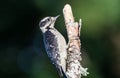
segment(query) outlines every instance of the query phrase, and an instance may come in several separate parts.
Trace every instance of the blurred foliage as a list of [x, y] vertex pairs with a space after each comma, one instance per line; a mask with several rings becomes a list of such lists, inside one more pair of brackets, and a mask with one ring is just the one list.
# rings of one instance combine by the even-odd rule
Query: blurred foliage
[[74, 16], [77, 22], [81, 17], [82, 19], [82, 28], [81, 33], [82, 51], [82, 55], [83, 59], [82, 63], [84, 67], [88, 67], [90, 73], [91, 74], [86, 77], [82, 77], [85, 78], [120, 78], [120, 30], [120, 22], [119, 24], [120, 18], [120, 12], [119, 5], [120, 1], [118, 0], [73, 0], [67, 0], [69, 1], [61, 0], [1, 0], [0, 3], [0, 78], [59, 78], [58, 74], [56, 70], [48, 58], [44, 49], [44, 47], [42, 39], [42, 35], [40, 30], [38, 24], [40, 20], [41, 19], [46, 16], [55, 16], [59, 14], [62, 16], [56, 21], [56, 26], [55, 26], [65, 37], [67, 41], [67, 39], [66, 30], [64, 25], [64, 21], [62, 13], [62, 10], [65, 4], [68, 3], [71, 5], [73, 10]]

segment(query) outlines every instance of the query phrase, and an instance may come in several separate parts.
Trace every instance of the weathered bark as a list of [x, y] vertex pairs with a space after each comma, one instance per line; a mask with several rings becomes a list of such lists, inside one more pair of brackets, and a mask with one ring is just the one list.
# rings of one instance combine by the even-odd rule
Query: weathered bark
[[68, 41], [67, 54], [67, 61], [66, 70], [66, 74], [68, 78], [81, 78], [81, 75], [88, 76], [86, 75], [90, 73], [87, 72], [87, 68], [83, 68], [80, 63], [81, 59], [82, 60], [80, 55], [81, 53], [80, 48], [81, 50], [81, 43], [79, 38], [80, 34], [81, 26], [81, 18], [78, 24], [78, 22], [74, 22], [74, 18], [72, 12], [71, 6], [68, 4], [67, 3], [63, 9], [63, 13], [65, 21], [65, 23], [67, 31], [69, 42]]

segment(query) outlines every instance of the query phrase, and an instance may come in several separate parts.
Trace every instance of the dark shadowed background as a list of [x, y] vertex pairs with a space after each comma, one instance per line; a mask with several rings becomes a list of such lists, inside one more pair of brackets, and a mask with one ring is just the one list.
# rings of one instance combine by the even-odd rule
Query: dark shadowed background
[[85, 78], [120, 78], [120, 21], [120, 4], [119, 6], [120, 1], [118, 0], [67, 0], [69, 1], [61, 0], [0, 0], [0, 78], [59, 78], [58, 74], [56, 70], [50, 62], [45, 52], [43, 43], [42, 38], [42, 34], [38, 25], [41, 18], [48, 16], [55, 16], [59, 14], [60, 16], [56, 22], [55, 28], [56, 27], [65, 37], [67, 41], [66, 29], [65, 28], [62, 10], [65, 4], [68, 3], [71, 5], [73, 10], [74, 16], [77, 21], [78, 21], [80, 17], [83, 20], [82, 25], [81, 36], [82, 48], [82, 56], [83, 60], [82, 63], [83, 67], [88, 67], [90, 73], [91, 74], [86, 77], [82, 77]]

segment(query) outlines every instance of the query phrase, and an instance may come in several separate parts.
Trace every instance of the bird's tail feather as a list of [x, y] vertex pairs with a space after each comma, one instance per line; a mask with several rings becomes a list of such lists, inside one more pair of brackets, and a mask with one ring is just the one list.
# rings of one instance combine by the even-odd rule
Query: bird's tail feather
[[65, 73], [62, 68], [61, 66], [58, 70], [60, 77], [61, 78], [67, 78], [66, 74]]

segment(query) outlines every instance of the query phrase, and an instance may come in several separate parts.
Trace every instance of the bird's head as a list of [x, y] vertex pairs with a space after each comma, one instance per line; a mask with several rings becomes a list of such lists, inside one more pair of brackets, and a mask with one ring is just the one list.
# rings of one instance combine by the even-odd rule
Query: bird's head
[[39, 22], [39, 26], [41, 30], [43, 33], [47, 30], [55, 27], [54, 26], [56, 20], [59, 16], [59, 15], [55, 17], [53, 17], [49, 16], [44, 18]]

